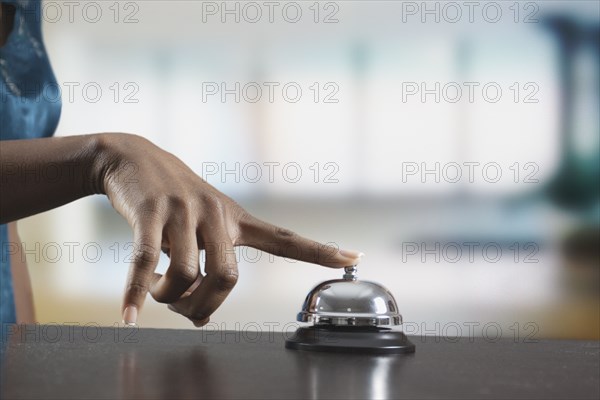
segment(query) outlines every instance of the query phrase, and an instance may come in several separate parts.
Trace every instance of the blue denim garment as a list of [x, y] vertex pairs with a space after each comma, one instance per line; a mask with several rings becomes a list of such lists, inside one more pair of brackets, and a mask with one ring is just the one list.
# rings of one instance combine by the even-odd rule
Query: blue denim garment
[[[0, 140], [28, 139], [52, 136], [58, 124], [61, 108], [60, 89], [54, 76], [42, 39], [42, 3], [38, 0], [2, 0], [3, 4], [13, 5], [16, 9], [13, 28], [4, 45], [0, 49]], [[16, 318], [8, 242], [8, 230], [6, 225], [0, 225], [0, 323], [15, 323]]]

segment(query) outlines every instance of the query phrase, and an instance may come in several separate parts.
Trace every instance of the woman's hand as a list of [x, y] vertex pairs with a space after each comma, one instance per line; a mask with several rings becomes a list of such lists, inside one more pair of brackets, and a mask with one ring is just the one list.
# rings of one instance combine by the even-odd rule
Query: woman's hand
[[[97, 173], [95, 186], [109, 198], [114, 208], [128, 221], [134, 232], [134, 256], [128, 275], [123, 306], [123, 319], [126, 324], [134, 324], [148, 291], [157, 302], [168, 303], [170, 309], [187, 317], [197, 326], [207, 323], [210, 315], [216, 310], [236, 284], [239, 275], [233, 246], [246, 245], [277, 255], [336, 268], [357, 264], [362, 253], [341, 250], [301, 237], [293, 232], [262, 221], [252, 216], [231, 199], [217, 190], [197, 175], [178, 158], [139, 136], [124, 134], [102, 134], [98, 146], [100, 155], [96, 159], [94, 169]], [[162, 249], [170, 256], [170, 264], [164, 276], [154, 273]], [[199, 249], [205, 249], [206, 261], [204, 275], [199, 269]]]

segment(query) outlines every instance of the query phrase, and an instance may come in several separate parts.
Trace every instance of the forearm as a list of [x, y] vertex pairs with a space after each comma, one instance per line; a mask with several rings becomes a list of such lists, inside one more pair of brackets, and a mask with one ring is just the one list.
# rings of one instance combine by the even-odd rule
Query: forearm
[[107, 156], [104, 142], [100, 134], [66, 137], [60, 137], [24, 140], [0, 141], [0, 223], [5, 223], [55, 208], [91, 194], [103, 193], [102, 176], [106, 163], [100, 161]]

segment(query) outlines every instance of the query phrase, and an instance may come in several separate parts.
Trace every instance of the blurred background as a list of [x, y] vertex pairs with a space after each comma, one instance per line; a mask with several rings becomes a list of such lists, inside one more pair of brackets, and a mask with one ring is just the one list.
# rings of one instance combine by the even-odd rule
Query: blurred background
[[[598, 229], [600, 220], [599, 3], [592, 1], [486, 2], [403, 2], [397, 1], [235, 2], [164, 1], [52, 2], [43, 3], [45, 42], [62, 92], [63, 110], [57, 136], [113, 131], [139, 133], [182, 159], [200, 175], [257, 216], [308, 237], [366, 253], [358, 272], [361, 278], [382, 283], [394, 293], [410, 333], [447, 336], [471, 334], [525, 338], [600, 338]], [[95, 196], [19, 222], [19, 230], [27, 248], [38, 321], [110, 325], [121, 322], [120, 305], [132, 240], [131, 230], [103, 196]], [[306, 293], [321, 280], [341, 278], [340, 272], [239, 248], [239, 284], [211, 320], [223, 330], [294, 322]], [[192, 323], [149, 298], [138, 323], [143, 327], [193, 328]], [[159, 270], [164, 271], [169, 261], [164, 255]]]

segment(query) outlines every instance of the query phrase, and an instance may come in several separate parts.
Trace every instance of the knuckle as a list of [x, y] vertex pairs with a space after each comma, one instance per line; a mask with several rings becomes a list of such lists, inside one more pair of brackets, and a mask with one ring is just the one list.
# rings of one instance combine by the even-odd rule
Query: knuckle
[[238, 280], [239, 275], [236, 269], [231, 268], [227, 268], [217, 273], [215, 277], [216, 285], [217, 289], [223, 291], [228, 291], [232, 290], [235, 286]]
[[224, 203], [218, 194], [214, 193], [209, 193], [204, 196], [203, 202], [205, 207], [209, 212], [209, 214], [220, 219], [224, 219], [226, 211], [226, 207]]
[[132, 297], [136, 298], [145, 296], [148, 291], [148, 286], [143, 283], [139, 282], [131, 282], [127, 285], [126, 290], [127, 294], [131, 297]]
[[178, 265], [174, 268], [172, 268], [173, 272], [172, 273], [174, 278], [179, 281], [184, 283], [190, 285], [197, 279], [199, 272], [198, 268], [192, 263], [190, 262], [188, 263], [183, 263]]
[[166, 201], [165, 197], [159, 196], [152, 197], [148, 197], [143, 199], [138, 203], [138, 207], [139, 213], [143, 216], [148, 217], [157, 216], [163, 213], [165, 209]]
[[156, 302], [165, 304], [169, 304], [176, 300], [175, 296], [162, 293], [151, 290], [150, 293], [152, 297]]
[[132, 258], [134, 264], [144, 266], [148, 265], [152, 265], [158, 262], [160, 255], [160, 249], [159, 249], [147, 244], [140, 244], [135, 247]]
[[187, 196], [184, 194], [178, 194], [174, 195], [169, 195], [167, 199], [168, 204], [169, 208], [177, 210], [191, 210], [192, 208], [191, 200], [192, 196]]

